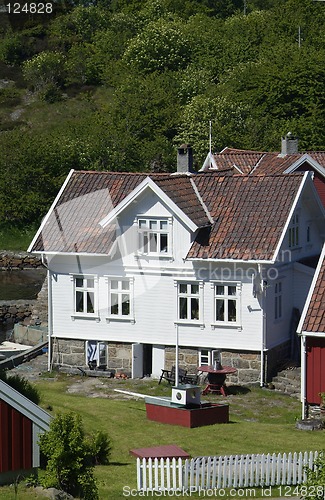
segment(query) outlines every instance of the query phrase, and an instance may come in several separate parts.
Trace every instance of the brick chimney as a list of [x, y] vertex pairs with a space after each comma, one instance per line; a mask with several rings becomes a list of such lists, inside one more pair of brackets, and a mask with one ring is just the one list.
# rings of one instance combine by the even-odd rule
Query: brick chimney
[[192, 147], [188, 144], [183, 144], [178, 148], [177, 153], [177, 173], [195, 173], [194, 169], [193, 168], [193, 154]]
[[288, 132], [283, 138], [282, 136], [281, 145], [281, 156], [284, 156], [298, 153], [298, 137], [294, 136], [293, 136], [291, 132]]

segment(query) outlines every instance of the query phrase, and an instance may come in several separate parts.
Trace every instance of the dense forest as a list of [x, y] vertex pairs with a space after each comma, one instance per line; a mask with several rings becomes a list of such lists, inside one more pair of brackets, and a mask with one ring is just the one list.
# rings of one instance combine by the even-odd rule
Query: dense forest
[[325, 2], [310, 0], [100, 0], [93, 2], [47, 4], [49, 12], [2, 15], [0, 29], [0, 221], [16, 226], [38, 222], [48, 208], [70, 168], [121, 171], [175, 171], [177, 145], [186, 142], [193, 144], [196, 164], [200, 168], [209, 148], [209, 120], [212, 124], [213, 152], [228, 146], [247, 149], [280, 150], [280, 136], [290, 131], [300, 137], [300, 150], [325, 149]]

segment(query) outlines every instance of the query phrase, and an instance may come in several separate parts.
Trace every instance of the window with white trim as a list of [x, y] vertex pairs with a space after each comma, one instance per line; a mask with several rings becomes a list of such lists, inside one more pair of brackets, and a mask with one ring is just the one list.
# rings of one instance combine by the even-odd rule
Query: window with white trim
[[93, 367], [102, 367], [107, 365], [107, 343], [98, 341], [87, 341], [87, 346], [86, 350], [87, 354], [87, 364]]
[[200, 349], [199, 352], [199, 366], [208, 366], [212, 365], [212, 363], [211, 350], [207, 349]]
[[200, 287], [199, 283], [178, 283], [178, 319], [188, 321], [197, 321], [201, 320], [200, 304], [201, 300], [200, 293]]
[[131, 278], [109, 277], [109, 298], [108, 313], [109, 319], [120, 319], [129, 320], [133, 319], [133, 279]]
[[95, 276], [84, 276], [80, 275], [78, 276], [73, 276], [74, 288], [74, 313], [77, 315], [86, 315], [93, 316], [97, 314], [96, 301], [96, 281], [97, 281]]
[[220, 283], [216, 283], [214, 287], [215, 316], [215, 323], [220, 324], [238, 324], [240, 320], [240, 287], [236, 283], [228, 284]]
[[289, 248], [293, 248], [298, 246], [299, 244], [299, 216], [297, 212], [292, 218], [289, 227], [288, 231], [289, 243]]
[[282, 282], [278, 281], [280, 282], [275, 283], [274, 294], [274, 316], [275, 320], [283, 318], [282, 317]]
[[123, 316], [130, 316], [130, 290], [129, 281], [123, 280], [112, 280], [110, 283], [110, 315]]
[[170, 224], [168, 218], [145, 218], [139, 217], [138, 220], [139, 246], [140, 253], [148, 255], [171, 255], [171, 237]]

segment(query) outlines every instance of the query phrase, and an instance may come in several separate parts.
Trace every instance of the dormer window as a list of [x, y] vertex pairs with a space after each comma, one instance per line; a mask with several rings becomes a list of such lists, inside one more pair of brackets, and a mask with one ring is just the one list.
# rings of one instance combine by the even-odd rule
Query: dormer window
[[289, 238], [289, 248], [293, 248], [298, 246], [299, 244], [299, 216], [297, 212], [292, 218], [289, 228], [288, 232]]
[[169, 220], [166, 218], [142, 218], [138, 218], [139, 246], [140, 253], [148, 255], [159, 255], [166, 256], [171, 254], [171, 237]]

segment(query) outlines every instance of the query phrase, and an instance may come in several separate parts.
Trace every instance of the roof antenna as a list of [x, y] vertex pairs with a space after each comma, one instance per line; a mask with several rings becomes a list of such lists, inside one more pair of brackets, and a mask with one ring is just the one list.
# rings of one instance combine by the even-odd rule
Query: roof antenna
[[209, 124], [209, 151], [211, 155], [212, 152], [212, 122], [210, 119]]

